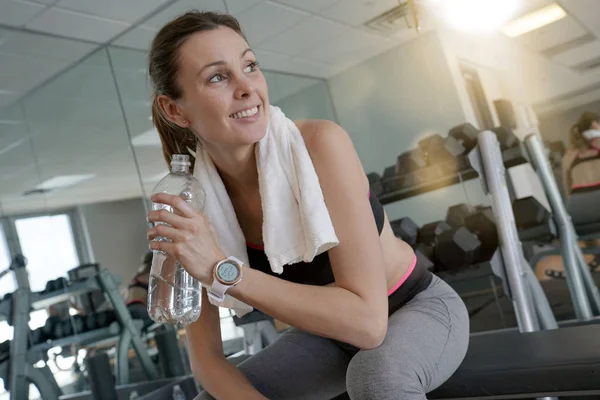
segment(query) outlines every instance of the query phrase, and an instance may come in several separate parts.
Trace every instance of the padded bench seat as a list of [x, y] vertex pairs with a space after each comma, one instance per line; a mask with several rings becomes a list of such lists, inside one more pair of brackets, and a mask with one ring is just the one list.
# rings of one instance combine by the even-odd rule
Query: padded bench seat
[[548, 396], [585, 395], [600, 394], [600, 325], [588, 325], [529, 333], [509, 332], [487, 333], [471, 336], [468, 352], [462, 364], [452, 377], [439, 388], [427, 395], [428, 399], [503, 399]]

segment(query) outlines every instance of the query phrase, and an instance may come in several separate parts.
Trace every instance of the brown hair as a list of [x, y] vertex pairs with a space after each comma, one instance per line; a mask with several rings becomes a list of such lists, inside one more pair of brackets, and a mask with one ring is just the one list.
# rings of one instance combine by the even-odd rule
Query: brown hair
[[193, 167], [195, 159], [188, 149], [195, 151], [199, 138], [189, 129], [180, 127], [169, 120], [164, 114], [158, 103], [158, 96], [165, 95], [173, 99], [179, 99], [182, 93], [176, 82], [178, 67], [179, 49], [191, 35], [200, 32], [225, 27], [232, 29], [247, 41], [239, 23], [232, 15], [216, 12], [204, 12], [193, 10], [178, 17], [162, 27], [152, 42], [149, 54], [149, 73], [154, 91], [152, 103], [152, 119], [161, 139], [164, 157], [169, 165], [173, 154], [188, 154]]
[[598, 114], [591, 112], [585, 111], [580, 117], [577, 123], [571, 128], [570, 135], [570, 145], [572, 148], [581, 149], [589, 148], [590, 146], [589, 142], [583, 137], [582, 133], [589, 129], [593, 122], [600, 122], [600, 118]]

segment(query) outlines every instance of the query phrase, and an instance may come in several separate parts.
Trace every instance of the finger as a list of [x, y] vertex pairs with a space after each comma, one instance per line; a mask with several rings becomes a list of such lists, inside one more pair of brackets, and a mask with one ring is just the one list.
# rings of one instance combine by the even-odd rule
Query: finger
[[177, 250], [178, 248], [175, 243], [171, 242], [159, 241], [151, 241], [149, 244], [149, 249], [153, 251], [155, 250], [157, 251], [161, 251], [170, 255], [176, 258], [177, 254]]
[[149, 212], [147, 216], [148, 222], [162, 222], [170, 225], [176, 228], [181, 229], [187, 229], [190, 225], [190, 219], [176, 214], [171, 212], [167, 210], [155, 210]]
[[173, 195], [165, 193], [157, 193], [152, 196], [151, 199], [154, 203], [158, 203], [170, 205], [176, 212], [182, 216], [190, 218], [194, 216], [198, 213], [190, 204], [185, 201], [178, 195]]
[[149, 240], [153, 240], [157, 237], [164, 237], [170, 239], [171, 241], [182, 242], [189, 240], [189, 235], [184, 232], [173, 227], [161, 224], [149, 229], [147, 235]]

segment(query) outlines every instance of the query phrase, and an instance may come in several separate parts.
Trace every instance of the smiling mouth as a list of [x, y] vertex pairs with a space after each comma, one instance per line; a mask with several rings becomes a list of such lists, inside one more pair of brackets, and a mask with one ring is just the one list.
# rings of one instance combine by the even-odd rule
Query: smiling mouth
[[251, 117], [257, 114], [260, 106], [254, 106], [254, 107], [232, 114], [228, 117], [235, 119], [239, 119], [244, 118]]

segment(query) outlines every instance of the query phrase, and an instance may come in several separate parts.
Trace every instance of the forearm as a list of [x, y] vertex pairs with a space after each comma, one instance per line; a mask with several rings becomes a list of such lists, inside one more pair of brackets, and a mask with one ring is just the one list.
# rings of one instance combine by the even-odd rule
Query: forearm
[[334, 285], [324, 286], [303, 285], [286, 281], [249, 268], [245, 268], [243, 282], [228, 291], [231, 295], [266, 313], [276, 319], [303, 330], [320, 336], [327, 337], [348, 343], [360, 348], [368, 348], [377, 347], [381, 331], [386, 329], [387, 318], [382, 318], [382, 314], [373, 311], [377, 306], [369, 303], [356, 294], [346, 289]]
[[186, 327], [188, 344], [189, 345], [192, 370], [195, 377], [205, 390], [218, 399], [232, 399], [236, 398], [253, 399], [265, 399], [253, 387], [244, 375], [234, 366], [229, 363], [224, 357], [221, 337], [219, 311], [218, 307], [209, 303], [205, 290], [202, 292], [202, 310], [199, 319]]

